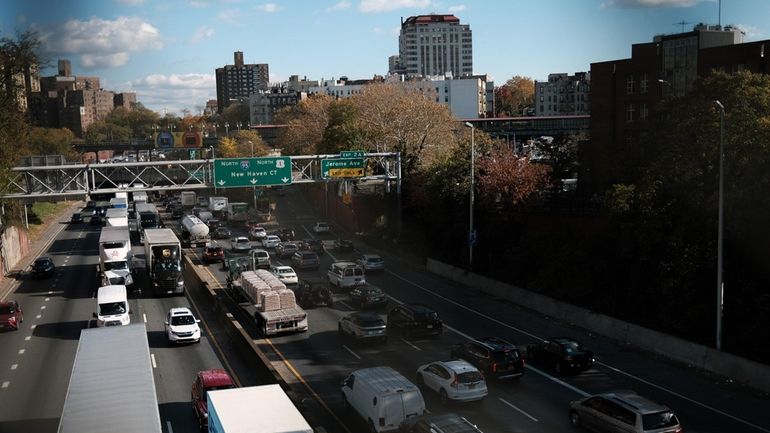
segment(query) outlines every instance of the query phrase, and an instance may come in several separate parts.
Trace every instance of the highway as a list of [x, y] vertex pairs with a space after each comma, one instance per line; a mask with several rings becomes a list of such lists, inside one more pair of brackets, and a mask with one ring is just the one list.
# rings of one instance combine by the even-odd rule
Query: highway
[[[394, 333], [386, 344], [357, 344], [341, 338], [336, 331], [339, 318], [353, 310], [344, 292], [335, 293], [335, 306], [309, 309], [310, 331], [262, 340], [251, 322], [232, 302], [227, 304], [293, 389], [305, 396], [298, 406], [320, 413], [326, 432], [360, 432], [365, 428], [363, 422], [341, 408], [339, 384], [353, 369], [387, 364], [413, 380], [418, 366], [430, 361], [448, 358], [451, 345], [475, 336], [496, 335], [522, 346], [550, 336], [574, 336], [597, 352], [599, 363], [594, 369], [579, 375], [558, 376], [542, 365], [529, 365], [525, 377], [507, 382], [489, 382], [490, 394], [482, 403], [441, 405], [437, 396], [423, 389], [429, 411], [461, 413], [486, 432], [571, 432], [567, 416], [568, 403], [585, 395], [616, 389], [632, 389], [672, 408], [680, 419], [686, 432], [770, 432], [769, 398], [740, 387], [611, 342], [427, 273], [422, 264], [370, 249], [356, 239], [357, 252], [341, 254], [329, 249], [318, 271], [299, 271], [299, 276], [323, 276], [333, 259], [352, 259], [360, 253], [381, 253], [387, 262], [385, 272], [367, 275], [367, 280], [389, 294], [391, 306], [401, 302], [423, 302], [437, 311], [445, 322], [445, 333], [437, 339], [408, 338]], [[90, 326], [95, 304], [98, 229], [87, 225], [65, 225], [47, 250], [57, 266], [56, 277], [44, 281], [23, 280], [16, 292], [8, 297], [19, 300], [25, 311], [25, 321], [20, 331], [0, 333], [0, 432], [55, 432], [63, 405], [80, 329]], [[131, 322], [146, 321], [163, 428], [167, 432], [192, 432], [198, 429], [189, 402], [190, 385], [196, 371], [223, 366], [233, 372], [240, 385], [259, 384], [247, 364], [223, 338], [209, 299], [189, 278], [187, 297], [131, 298]], [[203, 320], [203, 338], [201, 344], [176, 347], [167, 346], [163, 323], [167, 310], [176, 306], [190, 306]], [[291, 189], [278, 200], [277, 219], [280, 226], [293, 226], [298, 238], [315, 237], [310, 229], [319, 216], [298, 191]], [[200, 249], [188, 250], [195, 272], [215, 277], [223, 286], [224, 272], [218, 265], [198, 266]], [[336, 236], [332, 233], [322, 237], [329, 247]], [[134, 247], [135, 256], [142, 257], [142, 248]], [[229, 241], [217, 241], [227, 248]]]

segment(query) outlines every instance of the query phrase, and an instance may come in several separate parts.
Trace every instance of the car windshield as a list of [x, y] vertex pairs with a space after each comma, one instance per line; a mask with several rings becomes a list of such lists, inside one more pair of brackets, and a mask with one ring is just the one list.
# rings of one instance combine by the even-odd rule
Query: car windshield
[[44, 267], [49, 265], [50, 264], [50, 260], [46, 259], [39, 259], [35, 262], [35, 266], [38, 267]]
[[161, 271], [176, 271], [180, 269], [179, 263], [175, 262], [157, 262], [155, 265], [155, 269]]
[[468, 372], [464, 372], [457, 375], [457, 378], [460, 383], [474, 383], [479, 382], [483, 380], [482, 374], [478, 371], [470, 371]]
[[508, 362], [519, 358], [519, 353], [515, 350], [509, 349], [507, 350], [503, 350], [494, 352], [494, 357], [497, 362]]
[[120, 261], [116, 262], [108, 262], [104, 263], [104, 267], [106, 271], [126, 270], [127, 272], [128, 268], [128, 263], [125, 261]]
[[660, 412], [642, 415], [643, 430], [654, 430], [662, 428], [677, 426], [679, 422], [673, 412], [669, 411]]
[[14, 306], [3, 306], [1, 307], [0, 308], [0, 314], [6, 315], [4, 314], [13, 314], [15, 311], [16, 310], [12, 307]]
[[172, 316], [170, 325], [174, 326], [178, 326], [191, 325], [196, 323], [194, 316], [190, 315], [179, 315], [177, 316]]
[[219, 254], [223, 251], [221, 247], [215, 247], [211, 248], [207, 248], [209, 249], [207, 251], [211, 254]]
[[293, 274], [294, 272], [293, 270], [289, 269], [278, 269], [278, 273], [283, 274]]
[[366, 261], [371, 264], [372, 263], [380, 263], [383, 261], [382, 258], [378, 257], [369, 257]]
[[579, 343], [575, 341], [562, 341], [561, 344], [567, 354], [572, 354], [580, 352], [582, 352], [586, 349]]
[[370, 296], [377, 296], [382, 294], [382, 293], [381, 289], [377, 288], [368, 288], [363, 291], [365, 295]]
[[379, 317], [373, 316], [358, 316], [355, 321], [361, 326], [368, 327], [381, 326], [385, 323]]
[[439, 315], [435, 312], [431, 311], [426, 311], [424, 312], [416, 312], [414, 315], [416, 320], [437, 320]]
[[107, 303], [99, 304], [99, 315], [104, 316], [109, 315], [124, 314], [126, 311], [126, 307], [125, 302], [113, 302]]

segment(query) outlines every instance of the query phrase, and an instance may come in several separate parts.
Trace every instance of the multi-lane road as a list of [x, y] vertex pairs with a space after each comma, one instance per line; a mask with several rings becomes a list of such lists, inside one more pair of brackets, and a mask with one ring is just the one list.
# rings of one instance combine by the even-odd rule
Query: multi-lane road
[[[573, 336], [598, 353], [599, 365], [584, 374], [562, 377], [541, 366], [528, 364], [527, 373], [518, 380], [489, 384], [490, 394], [482, 403], [442, 406], [436, 395], [423, 390], [430, 412], [453, 411], [462, 414], [486, 432], [562, 432], [571, 430], [567, 417], [567, 403], [585, 395], [616, 389], [631, 389], [673, 408], [687, 432], [770, 432], [770, 398], [600, 338], [427, 273], [422, 264], [382, 252], [388, 267], [383, 273], [367, 275], [367, 280], [389, 294], [391, 306], [401, 302], [423, 302], [437, 311], [445, 322], [445, 333], [437, 339], [408, 338], [394, 333], [386, 344], [355, 344], [337, 335], [337, 320], [354, 309], [344, 293], [335, 293], [335, 306], [309, 310], [310, 331], [262, 340], [247, 317], [235, 308], [233, 312], [278, 370], [302, 399], [297, 406], [314, 411], [327, 432], [363, 432], [363, 423], [342, 409], [339, 384], [354, 369], [387, 364], [412, 379], [418, 366], [430, 361], [448, 358], [451, 345], [477, 335], [495, 335], [523, 345], [551, 336]], [[0, 432], [55, 432], [62, 408], [80, 329], [93, 325], [90, 318], [95, 306], [98, 228], [82, 225], [66, 226], [51, 244], [48, 253], [58, 266], [54, 279], [22, 282], [13, 297], [24, 306], [25, 321], [20, 331], [0, 333]], [[194, 432], [197, 426], [189, 404], [190, 383], [197, 370], [223, 366], [231, 370], [241, 385], [258, 384], [247, 363], [220, 335], [219, 322], [208, 318], [211, 299], [192, 284], [186, 297], [130, 299], [132, 321], [146, 321], [164, 432]], [[204, 336], [202, 344], [167, 348], [162, 320], [170, 307], [190, 306], [204, 318]], [[311, 228], [318, 216], [297, 191], [291, 191], [279, 199], [277, 219], [281, 226], [292, 226], [299, 238], [314, 237]], [[357, 254], [376, 252], [356, 240], [357, 252], [341, 254], [329, 249], [318, 271], [298, 271], [301, 276], [323, 276], [332, 260], [354, 258]], [[221, 267], [196, 265], [195, 271], [225, 283]], [[188, 250], [193, 262], [198, 263], [199, 251]], [[334, 233], [322, 237], [330, 246]], [[228, 248], [228, 241], [217, 241]]]

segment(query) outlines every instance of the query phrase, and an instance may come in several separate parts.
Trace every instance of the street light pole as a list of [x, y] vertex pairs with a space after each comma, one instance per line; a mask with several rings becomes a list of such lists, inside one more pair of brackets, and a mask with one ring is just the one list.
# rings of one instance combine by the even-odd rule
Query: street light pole
[[[253, 186], [253, 193], [254, 209], [256, 213], [257, 207], [256, 186]], [[251, 150], [251, 156], [253, 159], [254, 155], [254, 150], [253, 143], [250, 139], [248, 142], [250, 144]]]
[[469, 252], [469, 270], [472, 270], [473, 256], [473, 249], [476, 239], [474, 227], [474, 199], [475, 177], [475, 129], [474, 125], [468, 122], [465, 122], [465, 126], [471, 127], [471, 147], [470, 170], [470, 190], [469, 197], [470, 195], [469, 203], [469, 232], [468, 236]]
[[725, 110], [723, 105], [720, 101], [716, 100], [714, 102], [720, 110], [720, 131], [719, 154], [719, 180], [718, 203], [718, 249], [717, 253], [718, 257], [717, 270], [717, 302], [716, 333], [716, 350], [721, 351], [722, 343], [722, 324], [723, 302], [723, 237], [724, 215], [724, 180], [723, 176], [724, 164], [724, 122]]

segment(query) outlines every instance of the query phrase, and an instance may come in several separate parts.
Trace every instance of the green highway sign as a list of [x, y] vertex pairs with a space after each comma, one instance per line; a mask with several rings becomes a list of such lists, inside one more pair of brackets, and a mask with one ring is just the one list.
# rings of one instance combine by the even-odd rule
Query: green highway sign
[[340, 153], [340, 157], [343, 158], [364, 158], [365, 151], [341, 151]]
[[214, 160], [214, 183], [217, 188], [282, 185], [291, 184], [292, 180], [290, 157], [263, 157], [261, 158], [230, 158]]
[[321, 159], [321, 173], [323, 178], [363, 177], [364, 173], [364, 158], [341, 158], [339, 159]]

